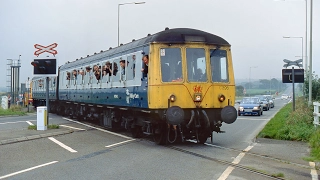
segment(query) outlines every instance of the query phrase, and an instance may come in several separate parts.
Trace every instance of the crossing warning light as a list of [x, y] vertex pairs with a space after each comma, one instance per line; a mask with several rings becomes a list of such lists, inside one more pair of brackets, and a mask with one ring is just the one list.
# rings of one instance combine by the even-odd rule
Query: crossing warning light
[[56, 59], [33, 59], [35, 60], [31, 62], [31, 65], [34, 66], [33, 73], [35, 75], [56, 75], [57, 73], [57, 64]]

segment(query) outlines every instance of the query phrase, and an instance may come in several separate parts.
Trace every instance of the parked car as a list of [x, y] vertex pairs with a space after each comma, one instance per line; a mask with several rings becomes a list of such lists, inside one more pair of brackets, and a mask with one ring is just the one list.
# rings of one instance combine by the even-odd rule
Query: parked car
[[274, 108], [275, 106], [274, 100], [275, 98], [271, 95], [263, 95], [269, 99], [269, 104], [270, 108]]
[[268, 111], [270, 109], [269, 100], [268, 98], [262, 95], [258, 95], [254, 96], [257, 97], [261, 100], [259, 101], [262, 102], [261, 104], [264, 111]]
[[238, 108], [238, 116], [245, 115], [257, 115], [259, 116], [263, 114], [263, 111], [261, 106], [260, 101], [258, 97], [244, 97], [240, 103], [239, 107]]
[[282, 100], [286, 100], [290, 97], [286, 94], [282, 94], [281, 98]]

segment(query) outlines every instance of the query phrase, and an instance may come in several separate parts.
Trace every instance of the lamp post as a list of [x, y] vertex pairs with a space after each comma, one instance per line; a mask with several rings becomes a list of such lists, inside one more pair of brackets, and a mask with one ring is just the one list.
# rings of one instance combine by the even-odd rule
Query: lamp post
[[[249, 72], [249, 88], [251, 91], [251, 84], [250, 86], [251, 82], [251, 68], [257, 68], [257, 66], [251, 66]], [[251, 96], [251, 94], [248, 95]]]
[[120, 14], [120, 7], [121, 5], [134, 4], [143, 4], [146, 2], [131, 2], [127, 3], [122, 3], [118, 4], [118, 47], [119, 45], [119, 34], [120, 28], [119, 28]]
[[313, 0], [310, 0], [310, 43], [309, 60], [309, 66], [308, 70], [309, 74], [309, 96], [308, 105], [310, 106], [312, 103], [312, 22], [313, 6]]

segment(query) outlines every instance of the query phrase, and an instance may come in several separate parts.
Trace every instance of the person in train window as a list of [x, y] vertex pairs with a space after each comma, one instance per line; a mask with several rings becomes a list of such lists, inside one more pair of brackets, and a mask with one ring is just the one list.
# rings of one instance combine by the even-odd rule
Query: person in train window
[[77, 70], [75, 68], [72, 72], [72, 79], [76, 80], [77, 78]]
[[67, 72], [67, 75], [66, 80], [70, 80], [71, 78], [71, 73], [69, 72]]
[[100, 80], [100, 75], [101, 75], [99, 66], [98, 65], [94, 65], [93, 68], [94, 74], [97, 80]]
[[142, 70], [141, 68], [141, 72], [143, 72], [143, 77], [146, 77], [148, 73], [148, 67], [149, 59], [148, 55], [144, 55], [142, 59], [143, 63], [144, 61], [144, 66]]
[[105, 68], [104, 73], [104, 75], [108, 75], [111, 76], [113, 74], [112, 65], [109, 61], [107, 61], [104, 67]]
[[113, 68], [114, 66], [113, 70], [113, 74], [115, 77], [118, 71], [118, 66], [116, 62], [113, 62]]
[[121, 74], [121, 75], [125, 75], [125, 68], [126, 68], [128, 63], [130, 62], [128, 60], [127, 62], [124, 60], [120, 60]]
[[132, 55], [133, 67], [132, 65], [133, 71], [133, 77], [135, 77], [135, 67], [136, 59], [136, 55]]

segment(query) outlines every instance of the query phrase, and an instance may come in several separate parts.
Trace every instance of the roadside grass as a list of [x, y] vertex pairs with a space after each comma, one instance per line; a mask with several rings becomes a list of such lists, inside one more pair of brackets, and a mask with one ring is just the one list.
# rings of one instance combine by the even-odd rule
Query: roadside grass
[[[48, 125], [47, 128], [48, 129], [59, 129], [59, 125], [51, 124], [52, 125]], [[28, 128], [30, 130], [37, 130], [37, 125], [29, 125]]]
[[292, 102], [283, 107], [268, 123], [264, 128], [258, 135], [258, 137], [266, 138], [283, 140], [300, 141], [308, 142], [311, 148], [311, 151], [309, 159], [316, 161], [320, 161], [320, 127], [315, 128], [313, 124], [313, 106], [308, 106], [306, 101], [302, 98], [298, 98], [296, 101], [296, 107], [294, 113], [292, 110]]
[[18, 115], [21, 116], [26, 115], [26, 112], [23, 111], [23, 107], [17, 105], [13, 105], [9, 108], [11, 109], [2, 109], [4, 108], [0, 107], [0, 116]]

